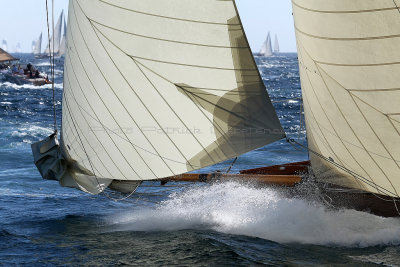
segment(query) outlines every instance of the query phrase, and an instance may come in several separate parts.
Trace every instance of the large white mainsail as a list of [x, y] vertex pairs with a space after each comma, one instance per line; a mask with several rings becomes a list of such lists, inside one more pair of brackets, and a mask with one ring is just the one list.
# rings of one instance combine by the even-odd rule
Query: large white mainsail
[[35, 43], [34, 49], [33, 52], [34, 55], [39, 55], [41, 52], [42, 35], [42, 33], [41, 33], [38, 39]]
[[[61, 40], [62, 32], [63, 18], [64, 16], [63, 11], [62, 11], [59, 17], [55, 26], [54, 31], [50, 39], [50, 50], [49, 52], [49, 46], [46, 47], [45, 54], [50, 55], [50, 52], [51, 51], [54, 54], [58, 54], [59, 52]], [[54, 43], [54, 49], [53, 46], [53, 41]], [[53, 40], [54, 37], [54, 42]]]
[[[73, 186], [92, 193], [98, 193], [114, 179], [135, 181], [155, 179], [184, 173], [226, 160], [278, 140], [285, 136], [254, 61], [239, 18], [234, 1], [196, 0], [157, 0], [135, 1], [101, 0], [70, 0], [67, 36], [68, 46], [65, 58], [61, 145], [68, 163], [63, 162], [56, 168], [62, 169], [68, 165], [67, 172], [58, 176], [62, 185]], [[43, 143], [32, 146], [35, 155], [50, 153], [56, 158], [60, 155], [52, 150], [56, 144], [53, 136]]]
[[336, 163], [347, 168], [353, 175], [349, 174], [311, 154], [312, 167], [318, 178], [331, 183], [376, 193], [399, 197], [400, 189], [400, 58], [400, 15], [398, 7], [394, 1], [372, 0], [326, 0], [322, 1], [292, 0], [296, 33], [309, 148], [331, 159]]
[[268, 33], [267, 37], [260, 51], [260, 54], [266, 57], [272, 56], [273, 55], [272, 44], [270, 33]]

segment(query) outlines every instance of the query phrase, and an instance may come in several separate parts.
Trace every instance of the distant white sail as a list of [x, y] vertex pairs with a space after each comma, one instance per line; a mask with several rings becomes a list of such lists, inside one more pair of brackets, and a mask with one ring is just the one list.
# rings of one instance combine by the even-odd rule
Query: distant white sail
[[309, 148], [319, 153], [352, 171], [352, 175], [310, 153], [313, 169], [317, 178], [331, 183], [396, 197], [400, 195], [400, 66], [400, 16], [398, 8], [393, 1], [339, 0], [310, 1], [306, 0], [292, 0], [293, 8], [306, 121]]
[[7, 52], [8, 50], [7, 41], [6, 40], [2, 40], [2, 49]]
[[273, 55], [272, 44], [271, 40], [270, 33], [268, 33], [267, 38], [262, 47], [260, 51], [260, 54], [266, 57], [272, 56]]
[[20, 43], [17, 43], [15, 51], [17, 53], [21, 53], [22, 51]]
[[38, 39], [35, 43], [34, 52], [33, 50], [34, 55], [38, 55], [41, 54], [41, 49], [42, 37], [42, 33], [41, 33]]
[[276, 54], [280, 52], [280, 49], [277, 35], [275, 33], [275, 37], [274, 44], [273, 53]]
[[[62, 33], [62, 29], [63, 15], [64, 17], [63, 11], [62, 11], [59, 17], [55, 26], [54, 31], [50, 39], [50, 50], [51, 50], [53, 54], [57, 54], [59, 53], [61, 38]], [[49, 46], [47, 46], [45, 52], [48, 56], [50, 54], [49, 47]], [[53, 37], [54, 39], [54, 49], [53, 46]]]
[[197, 0], [168, 0], [124, 1], [70, 0], [67, 36], [68, 48], [65, 58], [64, 87], [61, 144], [70, 163], [66, 174], [60, 184], [77, 187], [92, 193], [101, 192], [113, 179], [137, 181], [162, 178], [187, 172], [226, 160], [283, 138], [284, 134], [253, 58], [233, 1]]
[[67, 28], [66, 24], [65, 17], [64, 18], [63, 34], [61, 40], [60, 47], [58, 55], [60, 56], [64, 56], [65, 55], [66, 47], [66, 36]]

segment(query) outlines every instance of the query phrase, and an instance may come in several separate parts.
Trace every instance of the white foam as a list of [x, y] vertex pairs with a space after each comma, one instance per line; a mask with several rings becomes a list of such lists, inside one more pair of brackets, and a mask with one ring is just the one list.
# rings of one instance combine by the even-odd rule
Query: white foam
[[[15, 137], [19, 137], [22, 138], [27, 136], [31, 136], [39, 138], [50, 135], [53, 131], [49, 128], [47, 128], [35, 125], [23, 125], [16, 130], [11, 132], [11, 136]], [[28, 143], [32, 143], [30, 141], [26, 140], [24, 140], [24, 142], [27, 141]]]
[[[30, 84], [18, 85], [13, 83], [7, 82], [3, 82], [5, 83], [0, 83], [0, 86], [9, 87], [17, 90], [22, 89], [51, 89], [53, 85], [49, 84], [48, 84], [40, 86], [36, 86], [32, 84]], [[55, 85], [54, 85], [56, 89], [61, 89], [63, 88], [63, 84], [61, 83], [55, 83]]]
[[272, 189], [262, 189], [231, 182], [200, 187], [196, 186], [191, 189], [181, 193], [172, 195], [169, 199], [152, 208], [148, 207], [141, 207], [129, 212], [110, 218], [113, 229], [122, 230], [142, 231], [195, 229], [206, 228], [225, 233], [257, 237], [282, 243], [295, 243], [340, 246], [358, 246], [362, 247], [389, 244], [400, 244], [400, 220], [396, 218], [383, 218], [366, 213], [349, 210], [331, 211], [322, 206], [314, 205], [302, 200], [285, 198]]

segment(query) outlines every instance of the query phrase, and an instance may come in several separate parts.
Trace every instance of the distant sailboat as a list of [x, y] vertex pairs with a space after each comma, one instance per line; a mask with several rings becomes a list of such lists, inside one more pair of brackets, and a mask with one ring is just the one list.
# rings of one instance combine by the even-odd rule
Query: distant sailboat
[[6, 40], [2, 40], [2, 50], [3, 50], [7, 52], [8, 51], [8, 47], [7, 42]]
[[35, 43], [34, 50], [33, 48], [33, 53], [35, 56], [36, 57], [40, 57], [42, 56], [41, 51], [42, 47], [41, 49], [42, 39], [42, 33], [41, 33], [38, 38], [36, 42]]
[[268, 33], [267, 37], [261, 49], [260, 50], [260, 55], [267, 57], [269, 57], [273, 55], [272, 44], [270, 33]]
[[274, 46], [273, 51], [274, 54], [278, 54], [280, 51], [280, 49], [278, 39], [277, 34], [275, 34]]
[[22, 51], [20, 42], [19, 44], [18, 42], [15, 49], [15, 53], [21, 53]]
[[[54, 31], [51, 37], [50, 38], [50, 45], [47, 46], [45, 52], [46, 55], [50, 56], [50, 50], [52, 54], [52, 55], [56, 56], [59, 54], [61, 42], [62, 32], [63, 20], [64, 16], [64, 12], [62, 11], [59, 17], [55, 26]], [[54, 42], [54, 46], [53, 48], [53, 44]]]
[[[308, 161], [243, 171], [239, 174], [192, 174], [187, 172], [224, 161], [286, 137], [266, 91], [248, 44], [234, 1], [201, 0], [201, 9], [197, 0], [145, 1], [139, 3], [135, 1], [83, 1], [71, 0], [69, 8], [71, 20], [68, 25], [67, 39], [70, 49], [66, 52], [61, 137], [58, 142], [56, 127], [54, 134], [32, 146], [35, 162], [42, 176], [47, 179], [58, 180], [62, 186], [74, 187], [96, 195], [108, 187], [125, 193], [132, 191], [144, 180], [181, 181], [208, 181], [225, 177], [256, 180], [271, 184], [292, 186], [302, 180], [298, 172], [307, 171]], [[398, 10], [393, 3], [327, 0], [311, 2], [302, 6], [293, 1], [293, 5], [308, 141], [312, 171], [332, 202], [347, 200], [346, 205], [388, 216], [398, 215], [400, 183], [400, 93], [398, 39], [400, 24]], [[261, 53], [272, 54], [270, 33]], [[287, 138], [294, 145], [303, 146]]]
[[63, 34], [61, 40], [58, 56], [60, 57], [64, 57], [66, 50], [66, 42], [67, 28], [65, 18], [64, 16], [63, 30]]

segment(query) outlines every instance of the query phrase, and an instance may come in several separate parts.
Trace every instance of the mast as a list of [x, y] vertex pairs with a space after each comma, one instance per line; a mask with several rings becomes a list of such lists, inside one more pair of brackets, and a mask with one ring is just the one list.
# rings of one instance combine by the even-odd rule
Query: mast
[[399, 198], [400, 188], [400, 63], [399, 37], [400, 31], [400, 18], [399, 9], [393, 1], [337, 0], [314, 1], [292, 0], [303, 96], [309, 149], [331, 159], [331, 163], [322, 160], [314, 153], [310, 153], [313, 171], [318, 179], [330, 183]]
[[67, 35], [68, 49], [65, 56], [64, 90], [62, 120], [61, 147], [69, 165], [67, 172], [60, 180], [61, 184], [75, 187], [93, 193], [99, 193], [114, 180], [142, 181], [174, 176], [224, 161], [278, 140], [285, 136], [261, 78], [250, 49], [233, 1], [198, 0], [181, 0], [160, 1], [150, 0], [117, 2], [88, 0], [82, 1], [70, 0]]
[[280, 51], [280, 49], [278, 39], [277, 34], [275, 34], [274, 47], [273, 52], [274, 54], [278, 54]]

